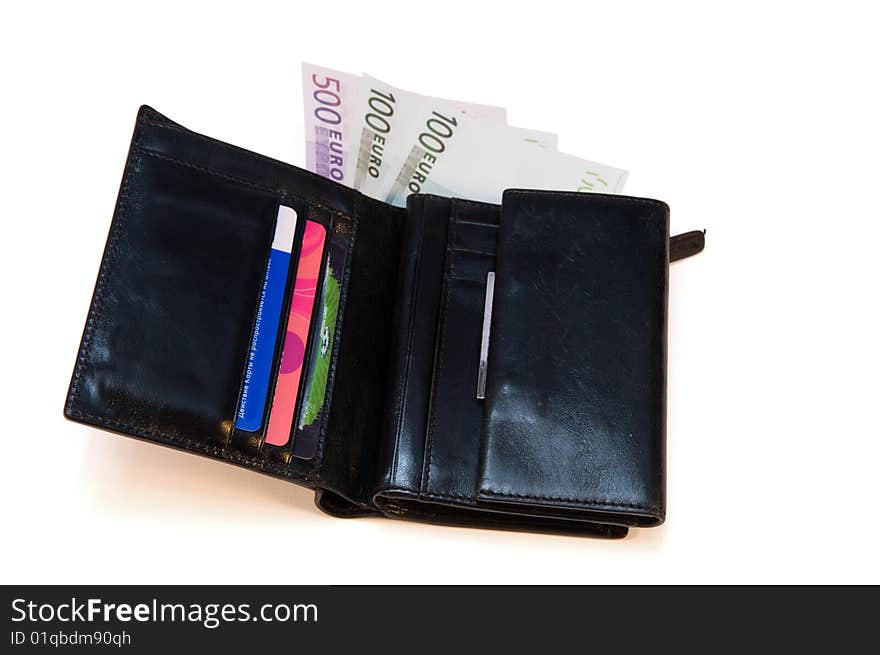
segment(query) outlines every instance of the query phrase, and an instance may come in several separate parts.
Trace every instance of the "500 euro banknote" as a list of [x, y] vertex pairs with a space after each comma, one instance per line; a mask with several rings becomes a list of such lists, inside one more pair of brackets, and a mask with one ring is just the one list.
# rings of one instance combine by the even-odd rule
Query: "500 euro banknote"
[[461, 112], [473, 117], [505, 124], [506, 116], [504, 108], [480, 104], [431, 98], [393, 87], [374, 78], [364, 77], [304, 62], [302, 68], [306, 158], [306, 167], [313, 172], [354, 188], [367, 184], [364, 192], [375, 197], [375, 190], [381, 169], [382, 153], [395, 125], [409, 122], [411, 114], [418, 114], [421, 106], [436, 106], [452, 112]]
[[308, 170], [352, 187], [357, 153], [357, 146], [360, 134], [359, 103], [361, 92], [361, 77], [312, 64], [302, 63], [302, 73], [306, 159], [306, 166]]

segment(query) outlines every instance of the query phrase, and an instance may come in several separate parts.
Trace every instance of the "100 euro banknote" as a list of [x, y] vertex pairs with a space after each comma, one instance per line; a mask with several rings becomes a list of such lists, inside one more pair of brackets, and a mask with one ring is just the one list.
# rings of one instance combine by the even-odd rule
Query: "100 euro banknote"
[[420, 117], [429, 114], [433, 110], [455, 115], [462, 114], [476, 119], [490, 121], [503, 126], [506, 122], [506, 111], [501, 107], [430, 97], [400, 89], [369, 75], [363, 75], [359, 117], [362, 124], [353, 186], [366, 195], [382, 200], [382, 190], [388, 186], [386, 179], [397, 174], [402, 163], [401, 150], [409, 136], [405, 129]]
[[[496, 162], [506, 168], [517, 165], [515, 160], [528, 159], [536, 153], [555, 153], [557, 140], [556, 135], [541, 131], [505, 126], [437, 110], [430, 110], [416, 117], [403, 128], [402, 133], [406, 138], [396, 145], [393, 157], [397, 173], [384, 179], [384, 185], [379, 191], [380, 199], [398, 206], [405, 206], [406, 197], [412, 193], [427, 192], [468, 197], [462, 189], [449, 185], [465, 179], [469, 180], [466, 187], [480, 189], [486, 174], [494, 175], [494, 171], [484, 171], [483, 167]], [[442, 177], [446, 183], [438, 183], [437, 177]]]
[[[465, 147], [454, 150], [443, 160], [435, 159], [430, 152], [411, 164], [410, 193], [417, 189], [421, 192], [453, 197], [459, 197], [500, 204], [505, 188], [522, 188], [582, 192], [621, 193], [628, 173], [621, 169], [558, 152], [537, 148], [527, 148], [522, 145], [484, 140], [479, 147]], [[422, 167], [426, 156], [431, 167]]]

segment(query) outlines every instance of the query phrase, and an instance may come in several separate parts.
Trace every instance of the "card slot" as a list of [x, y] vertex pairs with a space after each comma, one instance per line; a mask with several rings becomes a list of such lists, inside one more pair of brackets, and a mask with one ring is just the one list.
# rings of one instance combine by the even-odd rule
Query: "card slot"
[[[273, 241], [265, 255], [266, 262], [261, 279], [260, 290], [253, 313], [247, 359], [242, 374], [232, 441], [238, 449], [253, 455], [259, 455], [264, 447], [266, 425], [275, 386], [295, 273], [301, 250], [305, 210], [303, 203], [286, 200], [277, 206]], [[282, 279], [267, 277], [271, 262], [284, 267]], [[288, 246], [290, 251], [285, 262], [282, 258]], [[293, 237], [288, 235], [292, 229]]]
[[412, 490], [419, 489], [424, 462], [424, 451], [434, 356], [440, 314], [450, 219], [450, 199], [435, 196], [413, 195], [408, 199], [408, 218], [404, 229], [393, 319], [390, 323], [392, 331], [389, 383], [387, 394], [389, 410], [386, 414], [380, 433], [388, 437], [380, 443], [379, 473], [387, 485]]
[[264, 461], [285, 466], [292, 471], [296, 468], [301, 474], [304, 469], [295, 467], [292, 457], [292, 438], [303, 399], [305, 380], [304, 370], [312, 345], [313, 326], [316, 319], [318, 290], [321, 286], [326, 257], [326, 236], [329, 231], [330, 221], [326, 216], [319, 216], [312, 205], [304, 205], [301, 214], [296, 255], [289, 268], [286, 296], [272, 371], [272, 381], [266, 404], [266, 412], [261, 431], [261, 454]]
[[[467, 403], [476, 400], [482, 309], [486, 272], [492, 268], [498, 212], [498, 206], [426, 195], [414, 195], [408, 201], [409, 218], [403, 240], [397, 307], [392, 326], [398, 330], [392, 342], [390, 405], [384, 432], [388, 436], [380, 450], [378, 478], [383, 489], [424, 496], [427, 486], [473, 498], [480, 419], [471, 417], [466, 427], [455, 428], [447, 425], [446, 418], [457, 419], [458, 406], [454, 405], [447, 414], [438, 410], [450, 397], [449, 392], [465, 391], [463, 397]], [[463, 320], [467, 322], [469, 362], [449, 368], [472, 372], [473, 385], [448, 385], [447, 366], [459, 353], [458, 326]], [[431, 462], [431, 451], [438, 457], [437, 462], [452, 466], [453, 470], [439, 471]], [[450, 443], [460, 443], [462, 460], [447, 450]], [[473, 314], [474, 323], [469, 322], [470, 312], [479, 305], [480, 309]], [[443, 482], [447, 479], [464, 481], [458, 485]], [[455, 470], [455, 461], [461, 465], [462, 472]]]
[[495, 251], [486, 251], [482, 250], [472, 249], [460, 247], [449, 248], [449, 252], [454, 253], [462, 253], [476, 255], [480, 255], [495, 258]]
[[[261, 456], [268, 463], [285, 466], [293, 477], [307, 476], [318, 467], [318, 458], [323, 442], [332, 390], [335, 380], [335, 367], [345, 299], [350, 250], [353, 242], [353, 218], [338, 212], [329, 212], [310, 203], [305, 213], [304, 231], [310, 222], [321, 226], [323, 239], [303, 235], [304, 242], [310, 241], [320, 256], [316, 279], [312, 283], [314, 296], [310, 300], [309, 318], [305, 334], [301, 321], [294, 327], [287, 321], [281, 327], [281, 337], [265, 424], [262, 431]], [[284, 311], [285, 321], [290, 320], [298, 312], [293, 299], [302, 256], [302, 251], [298, 260], [291, 265], [288, 298]], [[322, 327], [328, 327], [321, 318], [325, 308], [324, 293], [332, 283], [334, 291], [329, 291], [336, 311], [332, 334], [322, 335]], [[274, 410], [283, 413], [286, 441], [266, 439]], [[290, 352], [295, 352], [295, 363], [287, 362], [289, 369], [282, 375], [296, 374], [295, 387], [290, 386], [290, 378], [282, 391], [278, 384], [282, 374], [281, 361]], [[291, 351], [286, 350], [295, 343], [299, 345]], [[275, 436], [281, 434], [274, 425]], [[285, 404], [294, 395], [293, 403]]]
[[321, 488], [333, 492], [333, 497], [348, 499], [360, 513], [367, 508], [377, 464], [377, 455], [388, 398], [391, 323], [396, 299], [393, 292], [398, 279], [400, 242], [405, 215], [404, 211], [361, 196], [355, 214], [346, 217], [334, 212], [334, 231], [349, 239], [346, 272], [342, 277], [337, 347], [333, 352], [325, 405], [327, 416], [320, 427], [320, 440], [314, 458], [304, 463], [319, 468]]
[[487, 272], [491, 270], [495, 260], [493, 255], [486, 253], [476, 253], [469, 251], [451, 250], [447, 252], [447, 265], [448, 267], [447, 276], [453, 276], [459, 279], [468, 279], [477, 282], [485, 283], [485, 277]]
[[[480, 283], [451, 276], [447, 278], [441, 317], [441, 325], [436, 348], [434, 377], [432, 383], [422, 492], [430, 494], [473, 498], [479, 465], [479, 450], [476, 446], [480, 435], [483, 416], [483, 404], [476, 396], [478, 378], [485, 280]], [[485, 262], [487, 271], [491, 266], [491, 262]]]
[[[339, 214], [335, 216], [315, 206], [309, 206], [307, 210], [299, 213], [307, 219], [301, 221], [293, 256], [289, 269], [285, 301], [279, 326], [279, 335], [273, 364], [271, 384], [268, 391], [264, 418], [259, 432], [241, 434], [253, 451], [258, 453], [266, 464], [285, 466], [293, 476], [306, 475], [316, 467], [311, 462], [320, 446], [327, 418], [326, 405], [329, 401], [338, 343], [335, 333], [341, 325], [341, 315], [344, 292], [342, 286], [346, 269], [346, 260], [352, 239], [349, 217]], [[283, 349], [288, 330], [298, 269], [301, 259], [306, 220], [327, 228], [327, 237], [320, 249], [319, 275], [315, 287], [315, 297], [311, 307], [308, 334], [303, 348], [299, 379], [296, 386], [296, 398], [291, 415], [290, 437], [286, 443], [276, 445], [267, 441], [266, 436], [279, 376]], [[321, 295], [327, 282], [326, 277], [331, 256], [341, 272], [334, 275], [337, 292], [337, 318], [333, 335], [328, 335], [323, 381], [319, 385], [323, 402], [316, 402], [316, 411], [310, 415], [307, 425], [300, 429], [300, 421], [309, 398], [310, 364], [321, 349]]]
[[469, 225], [476, 226], [493, 230], [497, 232], [499, 225], [495, 223], [485, 222], [467, 219], [458, 218], [456, 221], [459, 225]]
[[449, 281], [453, 281], [476, 285], [480, 287], [485, 288], [486, 283], [486, 279], [480, 279], [464, 277], [457, 275], [451, 275], [446, 278]]
[[280, 349], [279, 360], [276, 369], [275, 388], [271, 397], [269, 414], [267, 420], [265, 441], [267, 448], [273, 446], [285, 451], [289, 446], [298, 403], [300, 398], [304, 363], [308, 355], [309, 335], [314, 316], [315, 301], [320, 282], [326, 234], [326, 227], [310, 219], [306, 221], [300, 255], [292, 271], [295, 278], [291, 284], [289, 307], [285, 314], [285, 323], [282, 329], [283, 335], [279, 345]]
[[451, 245], [481, 242], [494, 245], [495, 239], [485, 240], [486, 229], [475, 230], [472, 223], [464, 224], [453, 216], [450, 222], [449, 243], [444, 273], [443, 293], [435, 353], [421, 493], [461, 499], [474, 497], [479, 466], [479, 449], [473, 446], [480, 435], [483, 416], [483, 402], [477, 398], [483, 311], [487, 275], [495, 266], [495, 257], [485, 252], [476, 253], [465, 247]]
[[494, 257], [497, 247], [497, 239], [498, 231], [481, 223], [468, 222], [454, 217], [455, 231], [450, 237], [449, 248], [456, 251], [468, 251], [478, 253], [487, 253]]
[[321, 271], [321, 279], [317, 291], [298, 405], [296, 409], [293, 435], [290, 450], [294, 458], [301, 460], [311, 460], [316, 456], [322, 444], [329, 413], [329, 404], [335, 379], [335, 365], [338, 355], [344, 305], [347, 289], [346, 285], [353, 243], [352, 222], [348, 217], [336, 216], [332, 221], [327, 237]]

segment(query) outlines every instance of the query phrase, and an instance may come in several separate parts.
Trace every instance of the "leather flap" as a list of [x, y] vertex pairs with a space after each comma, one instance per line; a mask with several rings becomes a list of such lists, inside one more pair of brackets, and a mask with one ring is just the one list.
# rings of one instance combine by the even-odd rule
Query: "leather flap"
[[664, 520], [666, 312], [669, 251], [668, 208], [663, 202], [618, 196], [512, 190], [505, 192], [498, 245], [481, 464], [477, 494], [480, 501], [522, 507], [535, 505], [558, 515], [577, 513], [599, 520], [626, 525], [656, 525]]
[[264, 271], [274, 228], [278, 199], [264, 192], [230, 182], [191, 167], [182, 166], [143, 147], [144, 123], [139, 119], [126, 168], [65, 410], [69, 418], [207, 453], [226, 446], [230, 438]]
[[[140, 109], [93, 299], [65, 406], [65, 415], [72, 420], [228, 461], [309, 486], [320, 485], [365, 507], [384, 403], [388, 327], [394, 298], [388, 291], [396, 282], [398, 235], [403, 212], [317, 175], [192, 132], [145, 106]], [[292, 456], [290, 448], [264, 446], [261, 433], [233, 429], [279, 205], [289, 205], [302, 217], [329, 225], [331, 250], [338, 240], [347, 250], [339, 277], [339, 306], [320, 419], [316, 421], [316, 453], [310, 460]], [[288, 273], [288, 297], [294, 267]], [[292, 257], [298, 257], [298, 235]]]

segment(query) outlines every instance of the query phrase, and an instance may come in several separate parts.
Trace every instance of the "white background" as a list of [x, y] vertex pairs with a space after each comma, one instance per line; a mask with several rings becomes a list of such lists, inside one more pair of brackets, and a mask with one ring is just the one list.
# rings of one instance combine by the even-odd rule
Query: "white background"
[[[0, 20], [2, 209], [2, 402], [0, 582], [14, 583], [696, 582], [880, 582], [878, 523], [878, 256], [878, 21], [864, 3], [704, 3], [471, 2], [245, 3], [235, 12], [216, 2], [194, 5], [178, 2], [4, 3]], [[302, 60], [379, 76], [414, 91], [506, 106], [510, 123], [560, 133], [560, 150], [629, 169], [628, 194], [661, 198], [672, 206], [672, 230], [708, 229], [706, 252], [672, 267], [669, 328], [668, 521], [617, 542], [418, 525], [382, 519], [338, 520], [319, 513], [308, 490], [221, 463], [130, 440], [62, 420], [62, 406], [98, 268], [137, 108], [143, 102], [199, 132], [299, 165], [304, 163], [299, 65]]]

